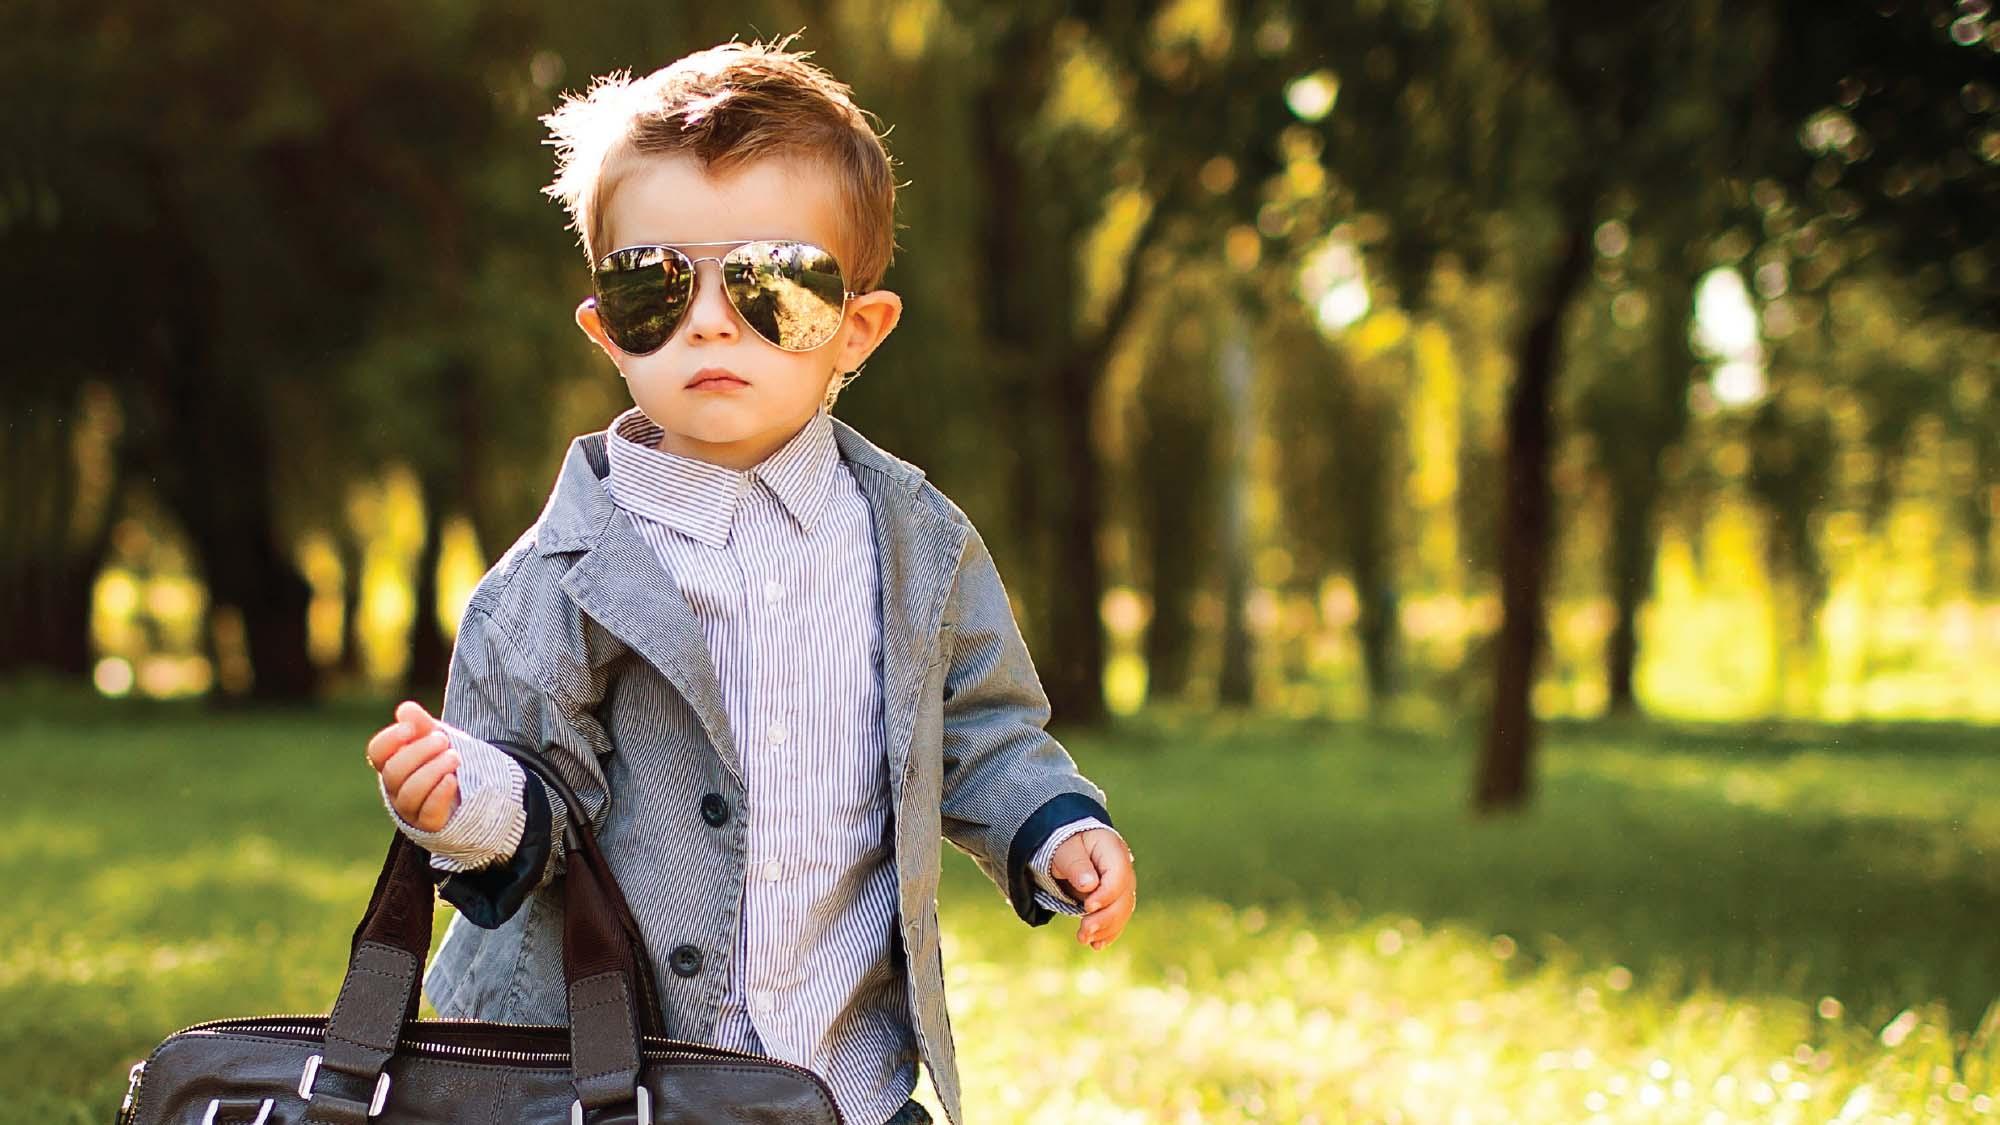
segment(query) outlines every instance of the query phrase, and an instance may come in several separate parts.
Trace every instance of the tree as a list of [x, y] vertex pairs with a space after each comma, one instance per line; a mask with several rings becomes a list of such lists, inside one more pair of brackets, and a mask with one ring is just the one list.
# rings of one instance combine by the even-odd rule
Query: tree
[[28, 173], [54, 200], [40, 226], [9, 226], [9, 258], [41, 239], [63, 251], [36, 255], [42, 276], [7, 313], [18, 336], [40, 333], [90, 313], [89, 330], [67, 337], [73, 358], [50, 357], [54, 372], [103, 371], [127, 418], [131, 464], [188, 533], [215, 612], [240, 616], [260, 699], [309, 697], [318, 679], [305, 646], [308, 588], [291, 557], [297, 490], [288, 492], [295, 431], [301, 405], [333, 400], [363, 337], [356, 327], [387, 319], [379, 303], [389, 296], [441, 211], [424, 205], [426, 191], [451, 196], [450, 170], [472, 165], [491, 134], [492, 103], [477, 75], [492, 57], [467, 48], [513, 43], [505, 10], [478, 6], [449, 11], [379, 5], [267, 7], [255, 23], [202, 7], [159, 10], [32, 4], [11, 13], [15, 64], [4, 68], [21, 93], [16, 151], [34, 154]]

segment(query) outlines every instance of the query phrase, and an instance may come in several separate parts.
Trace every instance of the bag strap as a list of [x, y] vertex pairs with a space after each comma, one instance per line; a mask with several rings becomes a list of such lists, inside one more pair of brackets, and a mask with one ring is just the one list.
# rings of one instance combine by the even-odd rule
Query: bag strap
[[[562, 799], [566, 807], [565, 845], [571, 872], [579, 855], [585, 857], [594, 892], [580, 908], [566, 894], [565, 941], [566, 980], [571, 983], [595, 973], [630, 968], [630, 987], [639, 994], [641, 1024], [649, 1034], [665, 1036], [665, 1021], [653, 972], [653, 964], [641, 930], [587, 822], [586, 806], [554, 765], [521, 744], [497, 740], [490, 743], [532, 771]], [[597, 933], [614, 926], [623, 934], [625, 950], [614, 950], [595, 938]], [[587, 910], [593, 915], [579, 928], [578, 909]], [[578, 941], [584, 943], [581, 949], [572, 949]]]
[[[643, 937], [599, 847], [575, 792], [548, 762], [519, 744], [499, 742], [497, 746], [547, 783], [571, 810], [564, 836], [568, 854], [564, 883], [564, 967], [572, 1047], [571, 1073], [584, 1109], [593, 1110], [629, 1101], [639, 1079], [641, 1034], [665, 1037], [665, 1021]], [[421, 975], [432, 937], [435, 888], [427, 851], [396, 831], [366, 911], [354, 934], [349, 967], [327, 1025], [326, 1047], [305, 1122], [349, 1125], [367, 1092], [375, 1088], [400, 1042], [402, 1028], [419, 1011]]]

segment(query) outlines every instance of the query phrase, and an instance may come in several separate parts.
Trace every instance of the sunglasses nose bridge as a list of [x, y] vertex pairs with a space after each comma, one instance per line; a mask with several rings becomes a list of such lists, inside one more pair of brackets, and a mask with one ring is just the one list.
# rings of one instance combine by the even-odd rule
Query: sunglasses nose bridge
[[716, 291], [732, 318], [741, 315], [735, 306], [735, 300], [729, 293], [723, 273], [723, 260], [720, 256], [689, 257], [689, 263], [693, 292], [690, 297], [687, 318], [692, 323], [697, 308], [703, 301], [706, 284], [699, 266], [704, 262], [715, 262], [714, 278]]
[[715, 256], [705, 256], [703, 257], [690, 257], [686, 258], [688, 271], [693, 276], [697, 289], [700, 285], [704, 272], [699, 268], [703, 262], [716, 262], [716, 275], [720, 277], [722, 266], [722, 259]]

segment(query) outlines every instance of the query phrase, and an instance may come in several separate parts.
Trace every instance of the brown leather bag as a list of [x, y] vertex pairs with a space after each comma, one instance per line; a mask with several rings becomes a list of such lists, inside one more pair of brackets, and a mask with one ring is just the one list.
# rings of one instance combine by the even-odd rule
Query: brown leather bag
[[[432, 933], [434, 887], [426, 851], [397, 832], [352, 945], [351, 961], [330, 1016], [252, 1016], [205, 1022], [173, 1033], [135, 1067], [116, 1125], [442, 1125], [457, 1122], [635, 1125], [678, 1123], [837, 1125], [842, 1121], [827, 1085], [812, 1071], [777, 1059], [668, 1038], [644, 940], [587, 823], [573, 816], [566, 831], [564, 961], [569, 1026], [418, 1018], [421, 975]], [[525, 747], [495, 743], [543, 779], [573, 810], [585, 807], [556, 771]]]

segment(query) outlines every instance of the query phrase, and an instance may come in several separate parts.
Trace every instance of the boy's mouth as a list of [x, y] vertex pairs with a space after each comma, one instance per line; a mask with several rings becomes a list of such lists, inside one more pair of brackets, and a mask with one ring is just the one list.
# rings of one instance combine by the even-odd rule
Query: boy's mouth
[[747, 386], [747, 382], [726, 368], [712, 367], [699, 370], [686, 384], [684, 389], [695, 390], [726, 390]]

